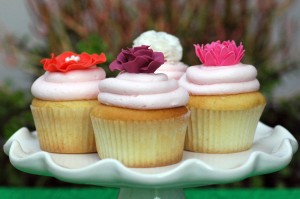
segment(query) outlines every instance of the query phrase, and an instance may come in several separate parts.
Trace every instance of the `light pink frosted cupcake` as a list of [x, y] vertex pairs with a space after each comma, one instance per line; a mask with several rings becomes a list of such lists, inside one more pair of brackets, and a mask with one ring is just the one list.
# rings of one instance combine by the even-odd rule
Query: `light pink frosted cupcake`
[[178, 80], [185, 72], [187, 68], [187, 65], [180, 61], [182, 58], [182, 51], [183, 51], [182, 47], [178, 38], [173, 35], [163, 32], [157, 32], [153, 30], [151, 30], [143, 33], [133, 41], [133, 47], [141, 46], [142, 45], [146, 45], [150, 46], [151, 49], [158, 52], [162, 52], [164, 55], [166, 62], [155, 71], [155, 73], [163, 73], [167, 75], [169, 79], [174, 79]]
[[210, 44], [202, 45], [195, 45], [196, 54], [203, 64], [189, 67], [186, 72], [179, 81], [179, 84], [189, 92], [190, 96], [188, 106], [191, 112], [191, 118], [189, 123], [185, 146], [186, 150], [205, 153], [228, 153], [237, 152], [249, 149], [252, 145], [256, 128], [260, 117], [266, 104], [265, 98], [259, 91], [260, 84], [256, 78], [257, 72], [255, 66], [239, 63], [244, 54], [243, 44], [236, 46], [235, 41], [227, 41], [223, 42], [217, 41]]
[[188, 93], [183, 88], [179, 87], [178, 83], [175, 79], [170, 79], [164, 74], [155, 74], [153, 73], [164, 61], [162, 53], [154, 52], [146, 46], [142, 46], [122, 51], [110, 66], [110, 70], [121, 70], [122, 72], [115, 78], [109, 78], [102, 80], [99, 84], [100, 93], [98, 97], [100, 104], [91, 111], [91, 117], [96, 139], [97, 147], [97, 151], [101, 159], [107, 158], [111, 158], [119, 160], [125, 165], [129, 167], [158, 167], [177, 163], [182, 159], [184, 143], [189, 113], [186, 104], [188, 100]]
[[70, 52], [65, 52], [56, 57], [52, 54], [51, 59], [43, 59], [44, 68], [47, 72], [36, 80], [33, 84], [31, 89], [34, 99], [32, 100], [31, 109], [41, 149], [45, 151], [56, 153], [85, 153], [96, 152], [95, 140], [89, 115], [92, 108], [98, 104], [97, 97], [99, 93], [98, 85], [100, 80], [105, 78], [105, 72], [102, 68], [96, 67], [96, 65], [105, 62], [106, 58], [103, 53], [99, 55], [96, 54], [90, 55], [86, 53], [78, 54]]

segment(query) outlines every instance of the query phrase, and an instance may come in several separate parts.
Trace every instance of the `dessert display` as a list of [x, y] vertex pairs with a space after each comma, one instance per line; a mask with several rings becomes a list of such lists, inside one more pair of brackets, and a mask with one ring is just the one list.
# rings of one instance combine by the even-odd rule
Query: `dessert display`
[[[196, 52], [203, 64], [199, 66], [192, 66], [179, 82], [190, 92], [190, 101], [188, 92], [180, 86], [177, 80], [170, 79], [164, 74], [155, 72], [164, 61], [163, 53], [153, 52], [147, 45], [123, 50], [109, 68], [121, 71], [117, 77], [105, 79], [105, 72], [94, 65], [105, 61], [105, 55], [76, 54], [68, 52], [42, 61], [47, 72], [33, 84], [32, 91], [34, 98], [31, 106], [37, 131], [31, 132], [25, 127], [18, 130], [3, 146], [4, 151], [13, 166], [22, 172], [53, 177], [70, 183], [90, 185], [120, 187], [119, 198], [127, 198], [131, 196], [138, 198], [184, 198], [183, 188], [231, 183], [253, 176], [278, 171], [289, 164], [298, 147], [298, 143], [290, 132], [279, 124], [273, 128], [259, 122], [255, 132], [255, 143], [251, 149], [240, 153], [218, 154], [204, 154], [213, 151], [217, 153], [227, 153], [227, 149], [236, 149], [250, 140], [254, 137], [248, 129], [254, 129], [265, 104], [265, 98], [258, 92], [259, 84], [256, 78], [256, 71], [253, 66], [241, 64], [240, 60], [244, 53], [242, 45], [237, 47], [234, 42], [218, 42], [203, 46], [195, 45]], [[51, 151], [66, 153], [87, 153], [83, 147], [93, 147], [93, 154], [56, 154]], [[186, 140], [186, 150], [192, 150], [201, 153], [192, 153], [184, 150], [187, 127], [190, 134]], [[96, 148], [93, 134], [90, 130], [91, 119], [96, 140]], [[141, 169], [127, 167], [146, 167]], [[244, 137], [250, 138], [245, 143]], [[190, 121], [190, 111], [192, 116]]]
[[189, 67], [178, 83], [189, 92], [190, 96], [188, 104], [191, 114], [185, 145], [185, 150], [203, 153], [230, 153], [248, 150], [252, 145], [255, 132], [257, 125], [266, 103], [264, 96], [259, 91], [260, 84], [256, 78], [257, 72], [255, 66], [239, 63], [244, 55], [245, 51], [241, 43], [238, 47], [234, 41], [225, 41], [223, 42], [218, 41], [203, 45], [194, 45], [196, 54], [203, 64]]
[[95, 65], [106, 62], [106, 56], [102, 52], [100, 55], [96, 54], [91, 55], [86, 53], [76, 54], [72, 52], [65, 52], [55, 57], [53, 53], [51, 57], [40, 60], [46, 72], [33, 83], [31, 90], [33, 97], [31, 109], [41, 149], [48, 152], [57, 153], [87, 153], [96, 152], [95, 140], [89, 114], [92, 107], [98, 105], [97, 97], [99, 93], [98, 85], [100, 80], [105, 78], [106, 75], [104, 70]]
[[182, 58], [182, 47], [178, 38], [172, 35], [165, 32], [157, 32], [153, 30], [151, 30], [143, 33], [133, 41], [133, 47], [144, 45], [151, 46], [149, 47], [155, 51], [163, 53], [166, 61], [163, 65], [156, 70], [155, 73], [163, 73], [167, 75], [169, 79], [174, 79], [178, 80], [185, 72], [187, 68], [187, 65], [180, 61]]
[[98, 96], [99, 105], [94, 108], [91, 113], [91, 119], [94, 130], [98, 154], [101, 159], [110, 158], [116, 159], [120, 161], [125, 165], [129, 167], [158, 167], [177, 163], [182, 159], [184, 143], [189, 116], [189, 112], [186, 106], [189, 97], [188, 92], [179, 86], [177, 81], [173, 79], [169, 79], [165, 74], [153, 74], [164, 62], [164, 55], [160, 52], [155, 52], [147, 46], [141, 46], [122, 50], [115, 60], [109, 66], [112, 71], [117, 70], [121, 71], [116, 78], [107, 78], [99, 82], [99, 88], [100, 92]]

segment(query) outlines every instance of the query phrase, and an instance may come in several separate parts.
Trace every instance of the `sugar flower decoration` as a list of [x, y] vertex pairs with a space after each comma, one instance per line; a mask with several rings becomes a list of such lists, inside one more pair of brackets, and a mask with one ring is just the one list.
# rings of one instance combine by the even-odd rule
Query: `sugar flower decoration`
[[41, 60], [41, 62], [44, 66], [44, 70], [51, 72], [62, 72], [64, 73], [73, 70], [87, 69], [98, 64], [104, 63], [106, 61], [106, 57], [104, 53], [99, 54], [89, 54], [84, 52], [80, 54], [78, 54], [71, 52], [64, 52], [56, 57], [52, 52], [51, 57], [52, 58], [45, 58]]
[[130, 73], [154, 73], [164, 62], [164, 57], [163, 53], [159, 52], [155, 52], [147, 46], [143, 45], [139, 47], [129, 48], [126, 50], [122, 49], [122, 50], [117, 57], [117, 59], [112, 62], [109, 67], [111, 71], [117, 70], [124, 71]]
[[151, 46], [150, 47], [151, 49], [157, 52], [162, 52], [164, 55], [165, 60], [169, 62], [177, 62], [181, 60], [183, 51], [181, 44], [178, 38], [173, 35], [169, 34], [165, 32], [157, 32], [153, 30], [150, 30], [143, 33], [135, 39], [134, 39], [133, 43], [133, 47], [137, 47], [143, 45]]
[[244, 55], [245, 51], [241, 42], [239, 46], [236, 45], [235, 41], [224, 41], [221, 43], [220, 41], [216, 41], [209, 44], [203, 45], [202, 43], [201, 47], [199, 44], [194, 45], [196, 54], [199, 59], [203, 64], [205, 66], [224, 66], [239, 64]]

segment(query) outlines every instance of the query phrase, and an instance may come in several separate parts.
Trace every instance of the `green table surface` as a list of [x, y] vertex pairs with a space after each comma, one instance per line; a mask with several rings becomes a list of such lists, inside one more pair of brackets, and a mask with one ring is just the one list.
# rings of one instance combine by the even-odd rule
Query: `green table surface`
[[[42, 199], [88, 199], [92, 198], [96, 199], [117, 199], [117, 198], [120, 189], [108, 188], [47, 188], [22, 188], [0, 187], [0, 199], [33, 199], [37, 198]], [[184, 192], [187, 199], [209, 199], [213, 198], [220, 199], [237, 199], [241, 198], [246, 199], [266, 198], [279, 199], [300, 199], [300, 189], [224, 189], [192, 188], [190, 189], [184, 189]]]

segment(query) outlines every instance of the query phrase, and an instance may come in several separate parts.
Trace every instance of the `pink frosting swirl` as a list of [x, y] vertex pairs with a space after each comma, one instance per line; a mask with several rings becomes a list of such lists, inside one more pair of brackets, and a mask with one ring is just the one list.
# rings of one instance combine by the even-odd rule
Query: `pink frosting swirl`
[[219, 66], [215, 67], [211, 66], [205, 66], [201, 65], [189, 67], [184, 75], [180, 78], [179, 83], [182, 87], [186, 89], [190, 94], [195, 95], [213, 95], [234, 94], [252, 92], [259, 90], [260, 84], [256, 78], [257, 74], [257, 71], [255, 67], [251, 65], [241, 64], [242, 63], [230, 66]]
[[78, 100], [82, 100], [97, 99], [99, 92], [98, 85], [100, 80], [104, 79], [106, 75], [104, 70], [101, 68], [93, 67], [93, 68], [82, 70], [73, 70], [66, 73], [54, 72], [47, 72], [36, 80], [31, 87], [31, 91], [34, 97], [44, 100], [57, 101]]
[[182, 75], [186, 72], [187, 66], [182, 62], [166, 62], [158, 68], [155, 72], [156, 73], [163, 73], [167, 75], [169, 79], [174, 79], [179, 80]]
[[107, 105], [111, 105], [120, 107], [136, 109], [160, 109], [177, 107], [184, 106], [187, 104], [189, 96], [187, 91], [180, 87], [179, 86], [177, 81], [172, 79], [170, 81], [165, 74], [143, 74], [125, 73], [121, 73], [115, 78], [109, 78], [102, 80], [99, 84], [99, 88], [100, 92], [98, 96], [98, 100], [102, 103]]

